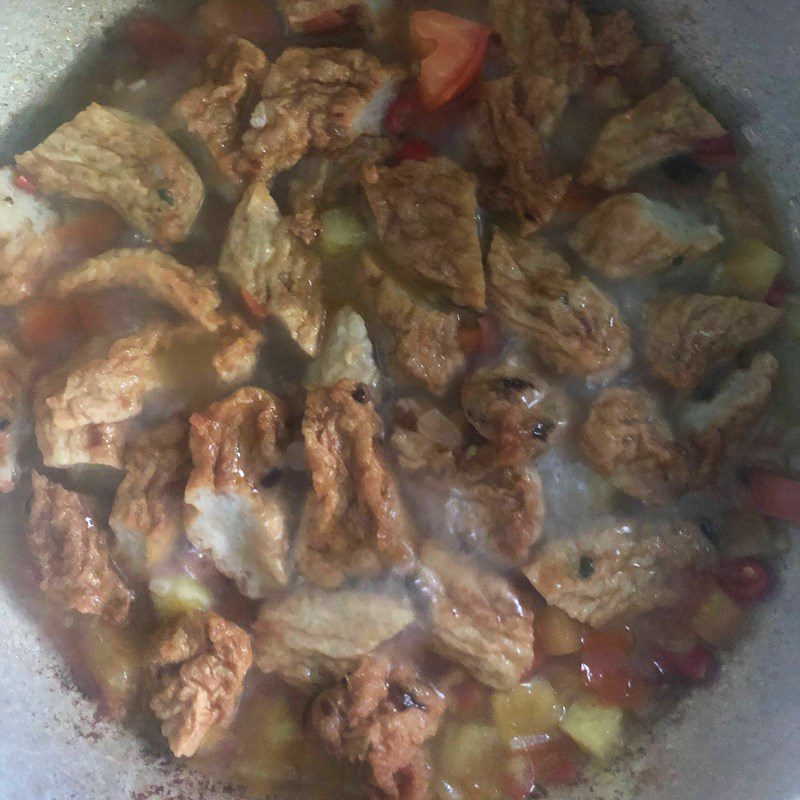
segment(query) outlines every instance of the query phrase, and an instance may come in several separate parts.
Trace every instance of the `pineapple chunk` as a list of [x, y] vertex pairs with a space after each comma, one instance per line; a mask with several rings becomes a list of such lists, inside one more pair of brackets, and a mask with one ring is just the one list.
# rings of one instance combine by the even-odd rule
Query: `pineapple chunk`
[[335, 208], [324, 212], [321, 216], [322, 230], [319, 241], [319, 249], [322, 256], [328, 258], [336, 258], [351, 254], [359, 250], [364, 242], [366, 233], [363, 225], [356, 215], [347, 209]]
[[750, 238], [741, 241], [733, 248], [722, 266], [721, 284], [726, 292], [748, 299], [762, 300], [783, 267], [783, 257], [758, 239]]
[[574, 653], [580, 650], [583, 632], [583, 626], [560, 609], [554, 606], [547, 606], [537, 613], [535, 619], [535, 641], [538, 646], [542, 647], [548, 656], [560, 656]]
[[535, 678], [528, 684], [519, 686], [510, 692], [494, 694], [492, 701], [495, 725], [506, 743], [515, 749], [525, 748], [533, 740], [553, 730], [558, 724], [563, 714], [563, 708], [553, 688], [548, 681], [542, 678]]
[[579, 665], [571, 660], [569, 662], [557, 661], [549, 663], [546, 668], [546, 676], [562, 704], [566, 706], [572, 703], [576, 697], [584, 691], [583, 680]]
[[302, 731], [293, 717], [287, 700], [282, 697], [268, 695], [252, 697], [240, 713], [236, 726], [238, 745], [233, 767], [233, 775], [250, 791], [261, 793], [269, 792], [292, 777], [299, 765], [302, 742]]
[[720, 589], [714, 589], [707, 596], [697, 611], [692, 621], [692, 628], [696, 634], [709, 643], [716, 646], [722, 646], [731, 643], [743, 633], [746, 619], [745, 613], [728, 594]]
[[199, 581], [186, 575], [179, 576], [155, 578], [150, 581], [149, 588], [152, 602], [157, 613], [164, 620], [174, 619], [195, 610], [207, 610], [213, 605], [214, 597], [211, 591]]
[[604, 707], [587, 700], [578, 700], [568, 708], [560, 726], [579, 746], [595, 757], [602, 759], [608, 758], [620, 747], [622, 740], [622, 725], [623, 711], [617, 707]]
[[94, 620], [84, 623], [81, 632], [82, 650], [86, 666], [100, 693], [106, 711], [116, 719], [124, 716], [136, 692], [141, 664], [141, 653], [134, 640], [130, 635]]
[[506, 752], [499, 732], [492, 726], [479, 723], [467, 723], [463, 724], [452, 724], [446, 728], [439, 756], [440, 773], [443, 780], [461, 795], [479, 800], [492, 800], [501, 796], [497, 782], [499, 771], [498, 767], [505, 759]]

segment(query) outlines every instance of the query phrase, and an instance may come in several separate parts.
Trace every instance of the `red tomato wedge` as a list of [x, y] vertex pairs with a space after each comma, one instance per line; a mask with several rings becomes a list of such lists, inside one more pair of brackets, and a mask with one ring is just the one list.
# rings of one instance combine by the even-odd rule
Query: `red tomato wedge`
[[463, 91], [480, 74], [492, 30], [487, 26], [437, 10], [425, 10], [412, 13], [410, 21], [410, 33], [412, 45], [421, 57], [419, 83], [423, 104], [430, 109], [436, 109]]
[[197, 41], [191, 36], [175, 26], [153, 15], [139, 15], [133, 16], [127, 23], [124, 32], [125, 40], [133, 49], [144, 66], [149, 69], [165, 68], [198, 47]]
[[756, 510], [763, 515], [793, 523], [800, 523], [800, 482], [774, 473], [760, 470], [751, 470], [748, 475], [748, 489], [751, 501]]

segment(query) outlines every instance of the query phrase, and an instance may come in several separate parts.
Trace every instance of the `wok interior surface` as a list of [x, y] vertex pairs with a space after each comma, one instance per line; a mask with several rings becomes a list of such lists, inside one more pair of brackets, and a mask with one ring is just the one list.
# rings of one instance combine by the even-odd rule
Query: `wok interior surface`
[[[660, 722], [650, 742], [617, 772], [598, 776], [575, 791], [574, 797], [701, 798], [795, 798], [800, 787], [800, 680], [797, 669], [800, 591], [793, 577], [800, 568], [797, 548], [787, 558], [778, 595], [763, 608], [752, 633], [725, 664], [718, 683], [697, 691], [680, 705], [673, 718]], [[8, 703], [0, 721], [0, 795], [10, 798], [68, 798], [231, 797], [231, 793], [153, 753], [133, 734], [109, 723], [95, 721], [93, 706], [73, 689], [58, 656], [6, 582], [0, 581], [0, 618], [5, 646], [0, 669], [0, 690]], [[756, 7], [747, 2], [709, 2], [698, 8], [672, 2], [631, 4], [643, 24], [659, 39], [674, 44], [678, 70], [715, 98], [715, 109], [724, 120], [742, 128], [764, 167], [793, 245], [800, 243], [800, 151], [798, 147], [800, 92], [796, 78], [800, 65], [800, 15], [778, 2]], [[14, 135], [21, 130], [34, 137], [53, 128], [37, 100], [54, 93], [70, 63], [133, 3], [107, 3], [100, 12], [88, 3], [79, 7], [46, 2], [30, 5], [12, 1], [0, 21], [6, 77], [0, 90], [0, 125], [12, 124], [0, 141], [4, 164], [22, 148]], [[24, 524], [23, 509], [3, 508], [3, 527], [11, 530]], [[0, 571], [21, 554], [3, 548]], [[12, 123], [13, 116], [33, 102], [33, 109]]]

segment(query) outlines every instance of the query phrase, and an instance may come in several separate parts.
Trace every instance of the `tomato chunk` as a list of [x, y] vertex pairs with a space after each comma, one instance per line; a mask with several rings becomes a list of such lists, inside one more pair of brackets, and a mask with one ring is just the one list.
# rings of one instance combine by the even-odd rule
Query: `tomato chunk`
[[123, 228], [123, 224], [119, 216], [110, 210], [103, 210], [84, 214], [66, 222], [55, 231], [62, 249], [60, 260], [63, 264], [68, 264], [97, 255], [113, 247]]
[[487, 357], [496, 354], [500, 346], [500, 333], [498, 324], [493, 318], [487, 315], [479, 317], [477, 326], [465, 325], [460, 326], [458, 337], [461, 350], [466, 356]]
[[783, 307], [786, 303], [787, 297], [792, 293], [792, 287], [788, 280], [784, 277], [779, 275], [773, 282], [764, 298], [764, 302], [775, 307]]
[[407, 160], [424, 161], [433, 156], [432, 146], [423, 140], [408, 140], [400, 147], [397, 153], [397, 160], [402, 161]]
[[717, 572], [722, 588], [736, 600], [744, 603], [760, 601], [765, 597], [772, 585], [772, 577], [768, 568], [757, 559], [752, 557], [742, 557], [722, 564]]
[[800, 482], [771, 472], [759, 470], [753, 470], [748, 472], [748, 489], [751, 502], [757, 511], [764, 515], [789, 522], [800, 523]]
[[414, 120], [423, 110], [421, 98], [418, 90], [415, 89], [398, 95], [389, 107], [384, 123], [387, 130], [390, 134], [399, 135], [408, 130]]
[[436, 10], [415, 11], [411, 16], [410, 27], [411, 42], [416, 51], [422, 58], [419, 77], [419, 85], [424, 105], [431, 110], [437, 108], [462, 92], [479, 74], [482, 68], [491, 31], [487, 26]]
[[585, 635], [581, 657], [581, 669], [583, 685], [594, 694], [604, 703], [629, 708], [638, 708], [644, 700], [645, 690], [643, 682], [635, 675], [629, 662], [629, 654], [633, 645], [633, 639], [627, 630], [621, 629], [603, 632], [591, 631]]
[[13, 185], [19, 189], [30, 194], [36, 194], [36, 188], [33, 182], [23, 174], [17, 173], [13, 179]]
[[124, 35], [126, 40], [144, 66], [149, 69], [164, 68], [197, 49], [197, 41], [188, 34], [154, 15], [135, 15], [126, 25]]
[[680, 653], [664, 650], [657, 650], [652, 657], [652, 663], [662, 678], [666, 680], [684, 679], [694, 682], [701, 682], [708, 676], [713, 666], [714, 660], [713, 653], [701, 644], [697, 644], [685, 653]]
[[702, 140], [696, 144], [693, 153], [694, 160], [701, 166], [714, 169], [722, 169], [736, 163], [739, 157], [738, 151], [731, 135], [727, 134], [720, 137]]
[[197, 13], [202, 29], [210, 36], [224, 36], [231, 35], [241, 37], [261, 46], [278, 36], [280, 24], [270, 5], [262, 0], [207, 0], [200, 7]]

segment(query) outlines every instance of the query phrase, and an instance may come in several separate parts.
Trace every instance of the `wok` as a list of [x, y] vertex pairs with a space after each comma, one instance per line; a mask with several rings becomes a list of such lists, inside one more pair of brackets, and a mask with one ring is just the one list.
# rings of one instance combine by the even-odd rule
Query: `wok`
[[[590, 779], [591, 786], [575, 790], [573, 798], [657, 800], [798, 800], [800, 789], [800, 546], [787, 557], [777, 597], [763, 608], [752, 633], [726, 662], [718, 681], [687, 696], [670, 719], [663, 720], [623, 765]], [[23, 511], [5, 498], [0, 503], [0, 638], [0, 797], [4, 800], [122, 800], [231, 798], [232, 792], [186, 772], [128, 731], [95, 719], [93, 706], [72, 687], [60, 657], [40, 631], [18, 593], [2, 577], [21, 556], [16, 546]], [[723, 121], [741, 129], [756, 153], [771, 186], [796, 269], [800, 231], [800, 4], [784, 0], [640, 0], [629, 4], [647, 33], [674, 46], [677, 68], [711, 103]], [[3, 0], [0, 25], [0, 164], [54, 127], [76, 87], [87, 87], [92, 53], [116, 19], [139, 4], [134, 0]], [[791, 360], [800, 379], [800, 346]]]

